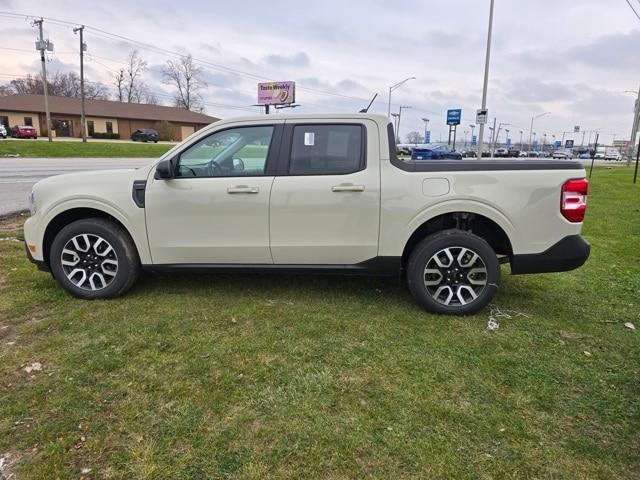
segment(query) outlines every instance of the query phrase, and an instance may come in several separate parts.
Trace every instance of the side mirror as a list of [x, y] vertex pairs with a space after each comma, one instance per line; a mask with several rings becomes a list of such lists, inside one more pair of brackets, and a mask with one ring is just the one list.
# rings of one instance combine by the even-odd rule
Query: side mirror
[[174, 165], [172, 159], [168, 159], [162, 161], [158, 163], [156, 167], [155, 178], [158, 179], [170, 179], [174, 177]]

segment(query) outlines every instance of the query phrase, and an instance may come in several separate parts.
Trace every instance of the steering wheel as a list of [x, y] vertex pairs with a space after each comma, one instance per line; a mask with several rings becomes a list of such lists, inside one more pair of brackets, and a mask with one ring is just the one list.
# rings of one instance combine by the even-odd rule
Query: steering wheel
[[210, 176], [221, 176], [222, 172], [222, 168], [221, 167], [216, 161], [212, 160], [208, 163], [207, 168], [209, 177]]

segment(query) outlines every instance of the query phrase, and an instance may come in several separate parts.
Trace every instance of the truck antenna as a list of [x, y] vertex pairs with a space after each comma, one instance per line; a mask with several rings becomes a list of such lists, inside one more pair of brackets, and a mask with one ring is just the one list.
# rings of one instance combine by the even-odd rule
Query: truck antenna
[[359, 113], [368, 113], [368, 111], [371, 106], [377, 97], [379, 95], [376, 93], [373, 97], [371, 101], [367, 107], [363, 109], [360, 110]]

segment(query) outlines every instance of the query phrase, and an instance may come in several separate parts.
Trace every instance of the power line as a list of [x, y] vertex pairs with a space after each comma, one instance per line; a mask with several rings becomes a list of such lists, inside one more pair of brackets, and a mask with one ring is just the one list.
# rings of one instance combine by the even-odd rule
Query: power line
[[[99, 28], [86, 25], [86, 28], [101, 36], [111, 39], [115, 38], [157, 53], [161, 53], [179, 58], [185, 58], [184, 54], [159, 47], [124, 36], [106, 31]], [[275, 79], [230, 67], [203, 59], [192, 57], [195, 62], [207, 66], [212, 69], [234, 74], [255, 80], [275, 81]], [[368, 102], [368, 98], [352, 96], [313, 88], [298, 84], [297, 88], [302, 90], [330, 96]], [[0, 11], [0, 16], [6, 16], [10, 18], [23, 18], [27, 19], [36, 17], [26, 14], [16, 13]], [[75, 26], [78, 24], [63, 20], [48, 17], [44, 17], [48, 22], [64, 26]]]
[[635, 9], [629, 0], [625, 0], [628, 5], [631, 9], [637, 18], [640, 20], [640, 15]]

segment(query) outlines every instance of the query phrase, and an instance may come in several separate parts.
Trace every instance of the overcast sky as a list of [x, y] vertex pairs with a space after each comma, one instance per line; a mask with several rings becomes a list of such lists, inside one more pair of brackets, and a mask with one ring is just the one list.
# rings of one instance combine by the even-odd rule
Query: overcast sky
[[[247, 108], [256, 102], [257, 78], [297, 81], [297, 113], [353, 112], [365, 106], [376, 91], [379, 95], [371, 111], [386, 114], [388, 86], [408, 76], [418, 77], [393, 93], [392, 111], [405, 104], [413, 108], [403, 112], [401, 132], [403, 136], [411, 130], [423, 130], [422, 118], [428, 116], [435, 140], [446, 137], [445, 113], [448, 108], [463, 108], [462, 138], [480, 105], [489, 5], [489, 0], [394, 0], [297, 2], [238, 0], [233, 2], [156, 0], [95, 2], [64, 0], [33, 1], [0, 0], [0, 11], [49, 17], [83, 24], [172, 51], [188, 53], [207, 62], [205, 102]], [[548, 141], [579, 124], [583, 130], [599, 129], [606, 142], [630, 136], [634, 96], [623, 91], [637, 90], [640, 82], [640, 23], [623, 0], [496, 0], [488, 101], [490, 117], [511, 125], [511, 138], [518, 143], [521, 129], [527, 138], [531, 116], [548, 111], [552, 114], [537, 120], [533, 130]], [[87, 79], [112, 85], [111, 78], [132, 48], [137, 48], [151, 66], [145, 78], [163, 102], [169, 102], [170, 88], [161, 83], [160, 67], [170, 56], [87, 29]], [[34, 49], [36, 31], [27, 20], [0, 17], [0, 81], [8, 81], [8, 76], [39, 72], [38, 56]], [[69, 27], [45, 22], [45, 33], [56, 45], [48, 68], [61, 71], [78, 70], [77, 39]], [[250, 113], [242, 110], [207, 105], [209, 115], [227, 117]], [[579, 143], [582, 137], [567, 135]], [[230, 68], [250, 75], [233, 73]], [[633, 1], [640, 11], [640, 0]]]

